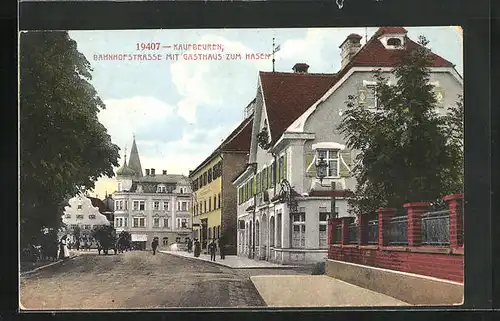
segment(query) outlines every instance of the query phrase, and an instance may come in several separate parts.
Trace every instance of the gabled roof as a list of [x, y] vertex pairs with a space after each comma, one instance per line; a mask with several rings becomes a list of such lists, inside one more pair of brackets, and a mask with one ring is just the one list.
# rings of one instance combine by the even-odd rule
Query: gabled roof
[[199, 165], [191, 172], [190, 177], [194, 175], [200, 169], [213, 159], [214, 157], [222, 152], [234, 152], [238, 153], [243, 152], [249, 152], [250, 148], [252, 130], [253, 118], [254, 113], [253, 113], [242, 121], [216, 149]]
[[278, 140], [289, 125], [290, 125], [324, 94], [338, 79], [335, 74], [292, 73], [272, 72], [260, 72], [260, 80], [270, 128], [272, 145]]
[[[405, 34], [407, 33], [406, 29], [399, 27], [382, 27], [377, 31], [352, 59], [351, 62], [343, 69], [346, 71], [352, 67], [395, 67], [407, 53], [420, 47], [420, 45], [409, 38], [405, 35], [405, 49], [386, 49], [378, 38], [384, 34]], [[431, 67], [454, 67], [454, 64], [434, 53], [431, 53]]]
[[[378, 38], [384, 34], [407, 34], [406, 28], [398, 27], [381, 27], [370, 39], [353, 57], [349, 63], [336, 74], [291, 73], [275, 72], [260, 72], [261, 85], [271, 133], [271, 144], [275, 143], [289, 126], [315, 103], [353, 67], [395, 67], [407, 53], [421, 46], [405, 36], [405, 49], [386, 49]], [[431, 53], [431, 67], [455, 67], [452, 63], [436, 54]], [[351, 34], [347, 37], [353, 37], [358, 35]]]

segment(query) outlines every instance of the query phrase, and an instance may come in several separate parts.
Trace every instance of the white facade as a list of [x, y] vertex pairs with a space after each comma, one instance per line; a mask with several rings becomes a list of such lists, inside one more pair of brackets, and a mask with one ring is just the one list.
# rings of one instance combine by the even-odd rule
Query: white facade
[[[370, 91], [375, 67], [353, 67], [322, 96], [290, 125], [272, 147], [267, 151], [258, 146], [256, 135], [269, 123], [260, 78], [256, 97], [254, 125], [248, 169], [233, 182], [240, 190], [263, 169], [275, 163], [280, 163], [275, 168], [285, 167], [275, 186], [267, 186], [254, 197], [242, 197], [242, 193], [238, 192], [238, 255], [251, 256], [253, 243], [255, 243], [255, 258], [284, 263], [310, 263], [323, 260], [327, 255], [327, 217], [332, 212], [330, 196], [312, 196], [315, 195], [326, 195], [333, 181], [337, 190], [355, 190], [356, 182], [350, 173], [357, 152], [346, 149], [345, 140], [336, 129], [341, 120], [346, 101], [349, 95], [357, 94], [365, 100], [368, 108], [374, 108], [370, 104]], [[431, 68], [431, 82], [436, 88], [440, 113], [446, 112], [450, 106], [455, 104], [463, 88], [463, 81], [454, 68], [446, 67]], [[296, 193], [297, 211], [292, 214], [286, 203], [272, 198], [282, 189], [279, 185], [284, 179], [291, 185]], [[316, 175], [316, 163], [320, 156], [330, 163], [328, 176], [321, 182]], [[348, 210], [347, 200], [341, 197], [336, 197], [335, 211], [339, 217], [351, 216]], [[390, 74], [391, 68], [383, 68], [389, 79], [389, 83], [395, 83], [396, 79]], [[255, 232], [255, 242], [252, 241]]]
[[[62, 219], [63, 223], [65, 224], [71, 229], [77, 226], [80, 228], [82, 237], [89, 239], [92, 239], [91, 234], [92, 229], [96, 226], [111, 225], [106, 216], [100, 213], [98, 208], [93, 206], [91, 200], [81, 193], [69, 200], [69, 206], [66, 206], [64, 212]], [[68, 235], [70, 241], [75, 241], [74, 237], [71, 233]]]
[[115, 202], [114, 223], [117, 233], [125, 230], [131, 232], [132, 242], [146, 242], [145, 247], [149, 248], [154, 238], [158, 238], [160, 247], [166, 247], [174, 243], [185, 242], [186, 238], [190, 236], [192, 224], [190, 216], [191, 196], [190, 186], [186, 178], [181, 175], [164, 175], [147, 176], [139, 178], [118, 177], [118, 190], [112, 195]]

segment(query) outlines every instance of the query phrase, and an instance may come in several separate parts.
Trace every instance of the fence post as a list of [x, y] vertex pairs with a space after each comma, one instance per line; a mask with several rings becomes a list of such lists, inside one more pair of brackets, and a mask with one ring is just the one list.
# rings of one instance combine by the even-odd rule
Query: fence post
[[390, 218], [392, 218], [396, 213], [396, 209], [394, 208], [381, 208], [376, 211], [378, 215], [378, 245], [380, 246], [384, 246], [388, 245], [389, 241], [389, 236], [387, 232], [389, 228], [389, 224]]
[[351, 217], [342, 217], [341, 220], [342, 224], [341, 233], [341, 243], [342, 245], [346, 245], [349, 244], [349, 225], [352, 221], [353, 218]]
[[[341, 225], [341, 222], [339, 218], [333, 218], [335, 219], [330, 219], [328, 222], [328, 244], [334, 244], [335, 241], [334, 236], [336, 232], [336, 229], [338, 225]], [[340, 244], [341, 242], [341, 240], [337, 240], [339, 241]]]
[[455, 194], [451, 195], [444, 196], [444, 200], [448, 202], [449, 208], [449, 215], [450, 223], [449, 221], [450, 235], [450, 247], [462, 247], [464, 243], [463, 244], [464, 232], [464, 217], [463, 204], [464, 194]]
[[363, 245], [367, 244], [367, 238], [369, 215], [358, 214], [357, 217], [358, 215], [357, 233], [358, 245]]
[[415, 202], [413, 203], [407, 203], [402, 206], [407, 209], [408, 221], [407, 220], [408, 226], [407, 234], [408, 236], [408, 247], [420, 246], [422, 242], [422, 214], [426, 212], [430, 206], [430, 202]]

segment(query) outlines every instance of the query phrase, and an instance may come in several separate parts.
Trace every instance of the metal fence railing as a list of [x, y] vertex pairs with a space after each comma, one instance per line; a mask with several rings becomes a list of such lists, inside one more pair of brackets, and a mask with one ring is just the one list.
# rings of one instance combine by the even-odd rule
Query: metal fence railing
[[369, 221], [368, 222], [367, 241], [368, 244], [378, 244], [378, 220], [371, 220]]
[[407, 234], [408, 228], [408, 216], [397, 216], [390, 219], [389, 224], [389, 231], [388, 229], [389, 237], [389, 245], [408, 245], [408, 238]]
[[422, 215], [422, 244], [429, 245], [450, 245], [449, 210], [443, 210], [439, 211], [429, 212]]
[[356, 223], [353, 223], [349, 224], [349, 234], [348, 232], [349, 238], [349, 244], [357, 244], [357, 238], [358, 240], [357, 233], [357, 228]]

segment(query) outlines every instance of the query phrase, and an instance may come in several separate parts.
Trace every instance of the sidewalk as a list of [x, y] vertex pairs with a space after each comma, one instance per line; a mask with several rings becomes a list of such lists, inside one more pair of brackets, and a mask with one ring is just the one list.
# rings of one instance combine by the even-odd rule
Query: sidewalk
[[158, 252], [177, 256], [195, 260], [200, 260], [224, 266], [235, 269], [256, 269], [260, 268], [273, 269], [280, 269], [295, 268], [300, 266], [285, 265], [277, 264], [264, 261], [255, 260], [244, 257], [231, 255], [232, 256], [226, 256], [224, 260], [220, 260], [220, 255], [216, 256], [216, 261], [210, 261], [210, 255], [206, 254], [202, 254], [197, 258], [193, 256], [195, 254], [182, 251], [173, 251], [159, 250]]
[[379, 293], [360, 287], [323, 275], [306, 276], [298, 275], [266, 275], [264, 276], [251, 276], [250, 278], [262, 298], [269, 307], [354, 307], [371, 306], [375, 307], [380, 306], [411, 306], [409, 304], [386, 295]]
[[[56, 260], [58, 261], [51, 262], [47, 264], [39, 266], [30, 270], [24, 271], [19, 271], [21, 277], [31, 274], [35, 272], [60, 263], [64, 262], [64, 260], [60, 259]], [[70, 250], [70, 255], [69, 259], [73, 259], [79, 256], [80, 254], [78, 251], [74, 250]]]

